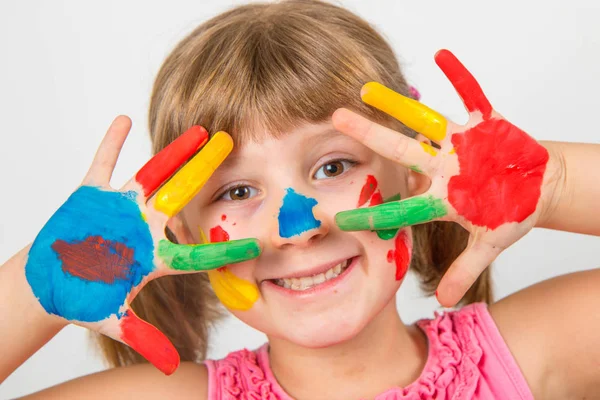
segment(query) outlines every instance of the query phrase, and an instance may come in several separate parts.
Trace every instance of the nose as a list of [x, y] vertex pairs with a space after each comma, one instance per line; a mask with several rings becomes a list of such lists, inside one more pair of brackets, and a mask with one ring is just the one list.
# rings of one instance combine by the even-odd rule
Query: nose
[[315, 214], [314, 208], [319, 203], [313, 198], [307, 197], [297, 192], [290, 188], [287, 188], [284, 198], [277, 217], [277, 223], [275, 228], [272, 233], [272, 241], [274, 246], [280, 248], [292, 246], [299, 246], [304, 247], [312, 244], [326, 236], [329, 231], [329, 224], [326, 218], [318, 218]]

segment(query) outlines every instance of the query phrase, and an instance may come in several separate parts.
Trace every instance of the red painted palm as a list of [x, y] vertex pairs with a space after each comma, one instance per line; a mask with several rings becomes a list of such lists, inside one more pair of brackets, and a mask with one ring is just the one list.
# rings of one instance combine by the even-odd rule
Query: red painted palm
[[357, 139], [378, 153], [430, 178], [431, 186], [424, 194], [374, 207], [340, 212], [335, 220], [342, 230], [388, 229], [420, 224], [438, 220], [458, 222], [471, 233], [468, 247], [451, 266], [440, 284], [438, 298], [442, 304], [450, 306], [456, 304], [484, 269], [505, 249], [532, 229], [543, 211], [555, 167], [546, 149], [526, 133], [505, 119], [493, 109], [476, 80], [452, 53], [442, 49], [435, 57], [436, 62], [454, 86], [469, 113], [469, 121], [463, 126], [451, 122], [435, 111], [412, 99], [403, 96], [375, 82], [367, 83], [361, 91], [363, 101], [389, 114], [436, 143], [436, 147], [418, 141], [370, 121], [348, 110], [340, 109], [333, 116], [334, 125], [339, 130]]

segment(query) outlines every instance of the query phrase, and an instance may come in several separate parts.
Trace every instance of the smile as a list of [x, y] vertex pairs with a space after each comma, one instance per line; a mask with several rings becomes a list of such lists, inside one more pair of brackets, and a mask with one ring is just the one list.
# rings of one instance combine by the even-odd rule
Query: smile
[[343, 273], [349, 266], [353, 258], [344, 261], [336, 265], [324, 272], [309, 276], [289, 278], [284, 278], [272, 280], [276, 285], [295, 291], [302, 291], [307, 290], [333, 279], [334, 279]]

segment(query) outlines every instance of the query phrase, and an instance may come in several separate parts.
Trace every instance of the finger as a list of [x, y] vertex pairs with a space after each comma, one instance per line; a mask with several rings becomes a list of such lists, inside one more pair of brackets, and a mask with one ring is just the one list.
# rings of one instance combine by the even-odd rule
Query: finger
[[344, 231], [373, 230], [379, 230], [405, 227], [432, 221], [443, 217], [447, 215], [447, 208], [444, 201], [429, 194], [425, 194], [400, 201], [382, 204], [378, 206], [339, 212], [335, 217], [336, 224]]
[[115, 118], [107, 131], [96, 153], [93, 161], [83, 182], [87, 185], [102, 186], [108, 186], [122, 147], [131, 128], [131, 120], [126, 116], [122, 115]]
[[453, 263], [442, 278], [438, 287], [437, 296], [439, 303], [446, 307], [452, 307], [458, 303], [484, 270], [495, 260], [502, 250], [502, 248], [479, 241], [474, 241]]
[[202, 126], [193, 126], [148, 161], [136, 174], [135, 179], [142, 187], [145, 196], [148, 197], [155, 191], [182, 165], [202, 146], [208, 141], [208, 133]]
[[218, 243], [190, 245], [175, 244], [168, 240], [164, 239], [158, 243], [158, 255], [167, 267], [175, 271], [185, 272], [204, 271], [216, 269], [225, 265], [246, 261], [257, 257], [260, 253], [260, 248], [257, 239], [244, 239]]
[[168, 338], [155, 327], [139, 318], [132, 310], [127, 310], [124, 315], [120, 320], [121, 334], [120, 339], [136, 351], [165, 374], [169, 375], [173, 373], [179, 365], [180, 359], [178, 352]]
[[404, 96], [396, 92], [377, 82], [369, 82], [362, 87], [361, 92], [361, 97], [364, 102], [386, 113], [400, 121], [410, 128], [422, 134], [434, 142], [440, 142], [446, 137], [447, 125], [447, 120], [439, 113], [419, 102], [413, 99]]
[[193, 158], [183, 167], [157, 192], [154, 204], [154, 208], [170, 217], [177, 214], [199, 191], [221, 163], [222, 163], [233, 148], [233, 140], [226, 132], [217, 132], [195, 157]]
[[[399, 229], [397, 228], [393, 228], [395, 229], [380, 230], [376, 231], [376, 233], [380, 239], [385, 240], [389, 240], [395, 238], [397, 234]], [[383, 200], [383, 203], [387, 203], [401, 200], [401, 196], [399, 192], [397, 194]]]
[[434, 163], [432, 158], [438, 153], [435, 149], [427, 144], [419, 142], [393, 130], [375, 123], [347, 109], [338, 109], [333, 114], [332, 119], [335, 129], [354, 138], [381, 155], [409, 168], [417, 170], [425, 174], [431, 174]]
[[455, 56], [449, 50], [439, 50], [435, 56], [435, 61], [454, 87], [469, 112], [480, 111], [485, 119], [491, 118], [492, 107], [482, 90], [479, 84], [473, 76]]
[[228, 268], [223, 269], [208, 271], [208, 276], [212, 287], [216, 295], [226, 308], [236, 310], [245, 311], [250, 309], [259, 298], [259, 292], [257, 287], [252, 283], [236, 276]]

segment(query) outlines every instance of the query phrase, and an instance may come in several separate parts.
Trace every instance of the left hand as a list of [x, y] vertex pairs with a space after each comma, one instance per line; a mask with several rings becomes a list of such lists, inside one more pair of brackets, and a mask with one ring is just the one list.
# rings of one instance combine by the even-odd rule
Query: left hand
[[441, 49], [434, 59], [457, 91], [469, 113], [469, 121], [463, 126], [453, 123], [435, 111], [416, 101], [403, 96], [375, 82], [367, 83], [361, 91], [363, 101], [387, 113], [439, 145], [438, 149], [368, 120], [346, 109], [338, 109], [332, 117], [336, 129], [358, 140], [376, 152], [430, 178], [431, 186], [425, 193], [410, 198], [373, 207], [341, 212], [336, 215], [336, 222], [342, 230], [378, 230], [402, 227], [435, 221], [455, 221], [470, 232], [468, 246], [449, 268], [439, 284], [437, 298], [443, 306], [453, 306], [458, 302], [482, 272], [505, 249], [529, 232], [555, 201], [556, 183], [554, 178], [559, 162], [540, 144], [526, 133], [505, 119], [493, 109], [476, 80], [452, 53]]

